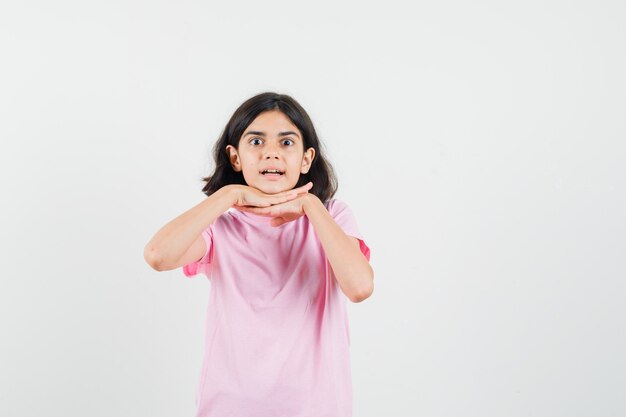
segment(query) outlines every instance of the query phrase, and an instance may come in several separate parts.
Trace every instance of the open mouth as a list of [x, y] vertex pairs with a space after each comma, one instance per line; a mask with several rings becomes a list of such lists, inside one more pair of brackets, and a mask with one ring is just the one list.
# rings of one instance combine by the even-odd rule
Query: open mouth
[[262, 175], [275, 176], [279, 176], [284, 175], [284, 171], [283, 171], [276, 169], [269, 169], [265, 170], [262, 170], [261, 173]]

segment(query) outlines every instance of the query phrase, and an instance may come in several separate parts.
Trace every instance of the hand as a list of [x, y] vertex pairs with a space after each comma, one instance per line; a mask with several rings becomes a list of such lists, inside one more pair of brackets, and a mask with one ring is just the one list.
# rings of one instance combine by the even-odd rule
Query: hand
[[292, 200], [266, 207], [237, 207], [239, 210], [267, 216], [274, 218], [269, 222], [272, 226], [276, 227], [288, 222], [295, 220], [306, 214], [305, 210], [305, 206], [310, 198], [317, 198], [312, 194], [302, 193]]
[[280, 204], [295, 199], [298, 195], [307, 193], [313, 186], [312, 181], [302, 186], [294, 189], [288, 190], [275, 194], [267, 194], [255, 188], [245, 185], [233, 185], [229, 186], [234, 190], [234, 200], [233, 207], [240, 209], [244, 207], [269, 207], [273, 205]]

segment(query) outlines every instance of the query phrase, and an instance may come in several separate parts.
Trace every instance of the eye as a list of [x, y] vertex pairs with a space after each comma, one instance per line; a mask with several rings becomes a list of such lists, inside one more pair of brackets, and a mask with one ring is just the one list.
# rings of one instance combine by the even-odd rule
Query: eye
[[262, 144], [262, 139], [257, 137], [254, 137], [248, 142], [253, 145], [258, 145]]
[[292, 146], [294, 143], [294, 141], [290, 139], [285, 139], [283, 140], [283, 144], [284, 144], [288, 146]]

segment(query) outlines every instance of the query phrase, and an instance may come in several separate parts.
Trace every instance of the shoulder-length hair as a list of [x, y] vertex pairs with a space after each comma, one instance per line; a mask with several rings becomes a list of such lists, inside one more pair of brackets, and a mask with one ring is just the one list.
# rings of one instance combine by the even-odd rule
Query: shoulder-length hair
[[315, 151], [315, 155], [308, 173], [301, 174], [295, 188], [312, 181], [313, 187], [309, 192], [316, 195], [322, 202], [326, 202], [333, 197], [337, 190], [338, 185], [334, 170], [324, 154], [322, 146], [309, 116], [299, 103], [290, 96], [271, 92], [265, 92], [252, 97], [239, 106], [231, 117], [218, 140], [213, 147], [212, 151], [215, 164], [215, 171], [209, 176], [201, 179], [207, 183], [202, 190], [208, 197], [224, 186], [231, 184], [241, 184], [246, 185], [242, 172], [233, 171], [226, 149], [229, 144], [238, 149], [240, 139], [244, 131], [261, 112], [272, 110], [278, 110], [285, 114], [299, 130], [303, 136], [304, 150], [312, 147]]

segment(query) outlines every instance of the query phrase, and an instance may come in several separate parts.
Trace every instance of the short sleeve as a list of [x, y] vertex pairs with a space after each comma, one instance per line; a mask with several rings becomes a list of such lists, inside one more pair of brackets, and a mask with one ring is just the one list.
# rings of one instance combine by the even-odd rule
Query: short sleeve
[[213, 243], [212, 234], [212, 230], [211, 225], [200, 234], [204, 239], [206, 246], [206, 251], [203, 257], [199, 260], [183, 266], [183, 272], [186, 276], [190, 278], [201, 273], [203, 273], [208, 276], [208, 268], [210, 264]]
[[336, 199], [333, 199], [328, 201], [325, 205], [331, 216], [347, 235], [357, 238], [359, 241], [361, 251], [368, 261], [370, 260], [370, 249], [358, 229], [356, 221], [351, 210], [347, 204], [340, 200]]

